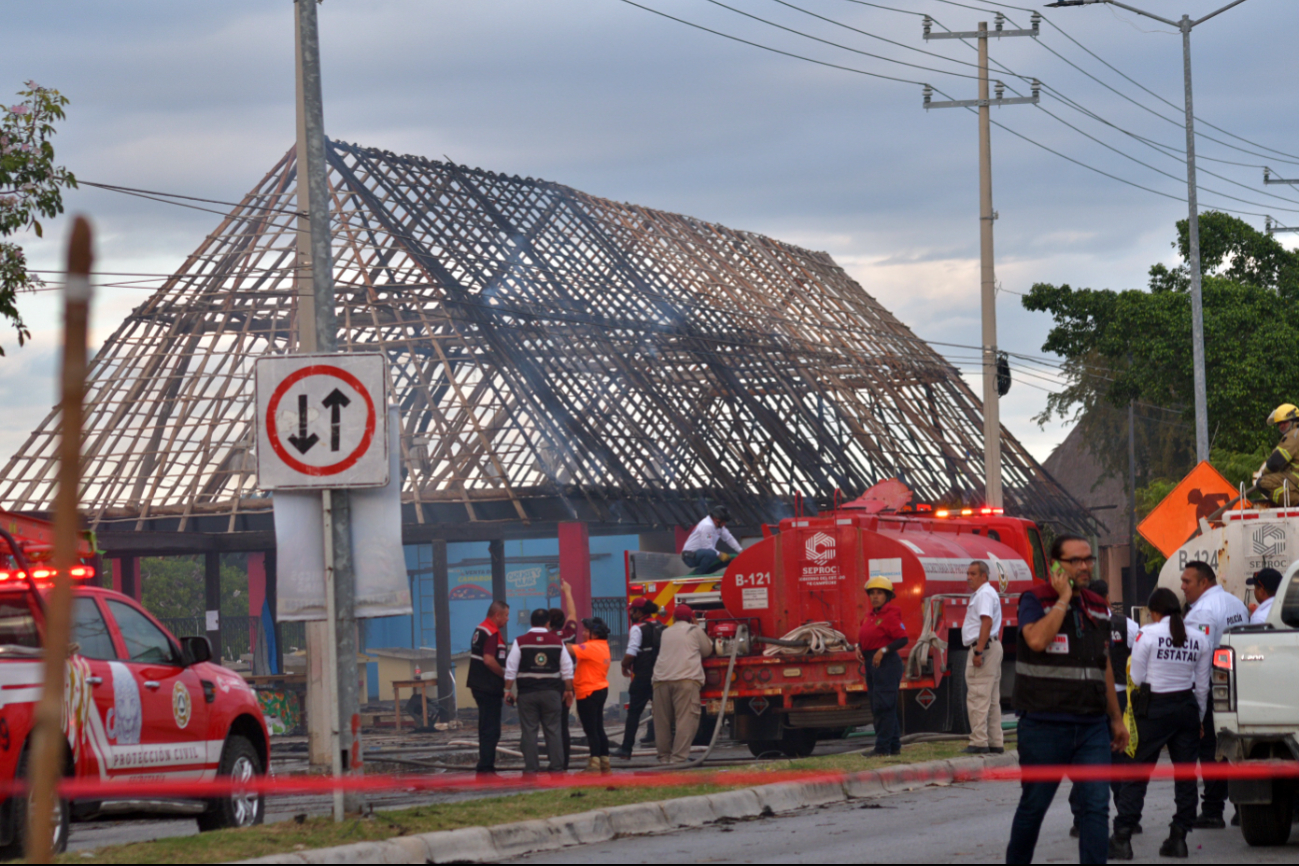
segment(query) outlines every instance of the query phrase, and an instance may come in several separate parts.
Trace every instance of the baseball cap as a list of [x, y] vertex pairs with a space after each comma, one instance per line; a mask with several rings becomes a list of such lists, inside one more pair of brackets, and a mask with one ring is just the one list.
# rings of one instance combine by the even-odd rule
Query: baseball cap
[[638, 596], [629, 602], [629, 609], [644, 609], [650, 604], [650, 600], [644, 596]]
[[688, 605], [683, 603], [677, 605], [674, 610], [673, 618], [677, 620], [681, 620], [694, 621], [694, 610]]
[[1268, 593], [1273, 595], [1277, 592], [1282, 579], [1281, 573], [1275, 569], [1271, 568], [1265, 568], [1256, 572], [1254, 576], [1246, 580], [1246, 585], [1255, 586], [1261, 585]]

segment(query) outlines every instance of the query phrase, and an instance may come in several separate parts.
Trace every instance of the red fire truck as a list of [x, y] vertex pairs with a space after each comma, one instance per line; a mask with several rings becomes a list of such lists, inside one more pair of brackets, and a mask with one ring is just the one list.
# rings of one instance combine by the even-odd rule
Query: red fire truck
[[[81, 562], [70, 570], [74, 580], [73, 639], [76, 649], [69, 658], [65, 683], [64, 732], [66, 736], [65, 776], [109, 780], [249, 779], [267, 772], [270, 739], [256, 696], [239, 675], [213, 663], [207, 637], [176, 638], [130, 597], [86, 583], [95, 577], [91, 544], [83, 540], [78, 551]], [[27, 777], [33, 712], [42, 690], [45, 597], [55, 573], [49, 564], [53, 528], [45, 522], [0, 512], [0, 780]], [[238, 793], [214, 799], [166, 799], [147, 796], [130, 799], [60, 802], [55, 829], [55, 849], [65, 848], [70, 820], [149, 814], [193, 815], [201, 830], [261, 823], [265, 813], [261, 795]], [[11, 797], [0, 803], [0, 858], [21, 856], [27, 805], [26, 797]]]
[[[1003, 603], [1004, 695], [1012, 688], [1018, 596], [1036, 581], [1048, 579], [1041, 532], [1034, 523], [991, 508], [949, 510], [901, 506], [911, 495], [898, 482], [889, 480], [857, 500], [816, 516], [784, 519], [731, 561], [723, 574], [689, 576], [677, 555], [630, 553], [627, 558], [629, 594], [649, 596], [666, 609], [682, 601], [703, 612], [703, 624], [721, 652], [705, 662], [706, 682], [702, 695], [707, 716], [734, 716], [734, 735], [756, 755], [776, 750], [792, 756], [808, 755], [818, 742], [872, 721], [863, 673], [852, 649], [814, 653], [769, 642], [810, 623], [827, 623], [853, 643], [870, 606], [863, 585], [877, 574], [891, 579], [911, 641], [902, 653], [906, 661], [901, 700], [903, 732], [965, 731], [964, 668], [966, 657], [959, 634], [968, 603], [967, 568], [972, 560], [986, 561]], [[720, 706], [731, 641], [739, 644], [726, 707]]]

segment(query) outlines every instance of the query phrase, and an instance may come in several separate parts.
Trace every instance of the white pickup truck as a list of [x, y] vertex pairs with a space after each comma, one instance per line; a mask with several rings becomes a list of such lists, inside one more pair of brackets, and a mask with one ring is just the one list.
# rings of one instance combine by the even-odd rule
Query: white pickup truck
[[[1218, 729], [1218, 755], [1236, 764], [1267, 761], [1299, 761], [1299, 576], [1299, 561], [1288, 567], [1265, 624], [1239, 626], [1227, 633], [1213, 657], [1212, 692], [1215, 724]], [[1262, 846], [1284, 845], [1290, 838], [1292, 820], [1299, 797], [1299, 777], [1280, 775], [1229, 781], [1229, 797], [1239, 810], [1243, 834], [1249, 845]]]

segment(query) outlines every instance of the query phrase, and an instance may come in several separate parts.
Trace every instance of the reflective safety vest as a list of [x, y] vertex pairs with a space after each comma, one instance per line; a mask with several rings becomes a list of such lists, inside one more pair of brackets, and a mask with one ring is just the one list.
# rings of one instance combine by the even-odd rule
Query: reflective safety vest
[[[1082, 589], [1071, 602], [1056, 638], [1041, 652], [1029, 648], [1022, 625], [1018, 633], [1013, 704], [1018, 713], [1055, 713], [1082, 716], [1103, 716], [1107, 714], [1108, 698], [1106, 686], [1107, 648], [1111, 638], [1110, 610], [1102, 597]], [[1047, 584], [1029, 590], [1048, 612], [1059, 596]]]
[[564, 682], [562, 678], [561, 654], [566, 652], [560, 635], [552, 632], [537, 632], [529, 631], [515, 640], [520, 652], [517, 682], [519, 693], [547, 689], [564, 692]]
[[651, 681], [660, 646], [661, 636], [666, 627], [656, 619], [648, 619], [632, 626], [641, 630], [641, 641], [638, 653], [633, 659], [632, 668], [634, 676], [640, 678], [646, 683]]

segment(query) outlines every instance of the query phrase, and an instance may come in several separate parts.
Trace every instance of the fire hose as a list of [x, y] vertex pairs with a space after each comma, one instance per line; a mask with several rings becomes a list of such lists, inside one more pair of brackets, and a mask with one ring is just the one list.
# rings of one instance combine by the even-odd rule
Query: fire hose
[[941, 639], [934, 630], [934, 622], [942, 603], [940, 599], [928, 599], [924, 606], [923, 623], [921, 633], [908, 657], [905, 674], [907, 679], [916, 679], [920, 677], [931, 653], [937, 650], [946, 650], [947, 642]]
[[765, 656], [813, 654], [846, 651], [851, 647], [845, 635], [837, 630], [828, 622], [807, 623], [791, 631], [779, 639], [759, 637], [751, 638], [756, 643], [763, 643], [768, 645], [764, 652]]

